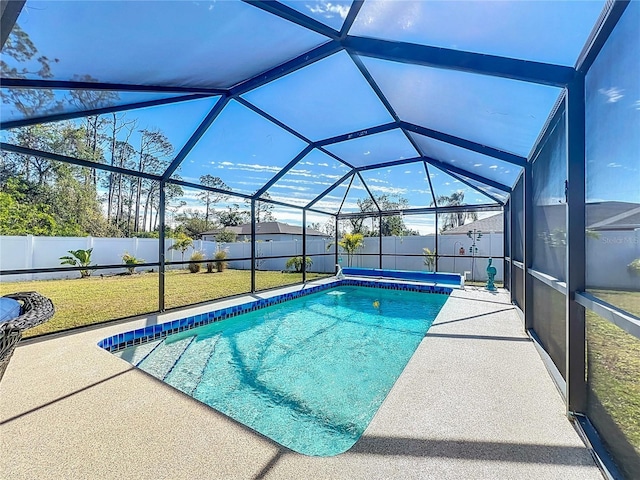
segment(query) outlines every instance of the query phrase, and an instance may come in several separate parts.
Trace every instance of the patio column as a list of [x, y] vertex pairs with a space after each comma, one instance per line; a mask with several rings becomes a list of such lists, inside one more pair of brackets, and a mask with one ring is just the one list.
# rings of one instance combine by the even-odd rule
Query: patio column
[[162, 313], [165, 309], [165, 231], [165, 224], [166, 206], [165, 191], [166, 183], [161, 180], [159, 187], [159, 231], [158, 244], [159, 252], [158, 250], [159, 258], [159, 277], [158, 281], [159, 289], [158, 302], [159, 300], [158, 310]]
[[523, 310], [525, 318], [525, 331], [533, 329], [533, 277], [528, 273], [532, 266], [533, 254], [533, 189], [532, 164], [530, 158], [524, 170], [524, 190], [523, 194], [524, 220], [524, 244], [523, 251], [524, 289], [523, 298], [524, 306]]
[[306, 233], [306, 211], [307, 210], [303, 209], [302, 214], [302, 270], [302, 279], [303, 283], [306, 282], [306, 240], [307, 242]]
[[383, 214], [379, 213], [379, 268], [382, 269], [382, 251], [383, 245], [382, 226], [382, 215]]
[[[334, 264], [337, 265], [339, 264], [338, 244], [339, 238], [339, 220], [337, 214], [335, 217], [335, 230], [334, 234], [335, 238], [334, 240], [335, 250], [335, 260]], [[337, 266], [336, 268], [336, 274], [337, 272]]]
[[435, 256], [435, 264], [434, 271], [437, 272], [439, 271], [439, 266], [438, 268], [439, 260], [439, 255], [438, 234], [438, 219], [437, 208], [435, 211], [435, 246], [434, 251], [436, 255]]
[[251, 293], [255, 293], [256, 289], [256, 273], [255, 269], [256, 253], [256, 249], [255, 245], [256, 241], [256, 232], [255, 209], [255, 205], [256, 201], [253, 197], [251, 200]]
[[586, 256], [585, 233], [586, 226], [585, 213], [585, 78], [583, 73], [578, 73], [572, 83], [568, 86], [565, 101], [567, 116], [566, 128], [567, 146], [567, 179], [566, 190], [567, 212], [566, 221], [567, 243], [566, 270], [566, 363], [566, 406], [568, 414], [586, 411], [585, 353], [586, 331], [584, 308], [576, 302], [576, 293], [585, 291], [585, 268]]

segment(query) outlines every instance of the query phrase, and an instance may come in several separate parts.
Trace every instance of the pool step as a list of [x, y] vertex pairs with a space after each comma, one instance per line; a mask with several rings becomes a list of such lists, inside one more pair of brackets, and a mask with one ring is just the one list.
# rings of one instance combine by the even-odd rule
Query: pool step
[[202, 339], [198, 337], [185, 350], [186, 355], [182, 355], [178, 360], [174, 366], [166, 376], [165, 381], [171, 385], [189, 395], [192, 395], [200, 382], [209, 361], [212, 357], [219, 339], [223, 335], [220, 334]]
[[146, 358], [158, 345], [162, 340], [156, 340], [139, 345], [133, 346], [117, 352], [112, 353], [116, 356], [136, 366]]
[[138, 367], [157, 378], [163, 381], [174, 365], [195, 337], [189, 337], [175, 342], [167, 343], [166, 340], [161, 343], [145, 358], [138, 365]]

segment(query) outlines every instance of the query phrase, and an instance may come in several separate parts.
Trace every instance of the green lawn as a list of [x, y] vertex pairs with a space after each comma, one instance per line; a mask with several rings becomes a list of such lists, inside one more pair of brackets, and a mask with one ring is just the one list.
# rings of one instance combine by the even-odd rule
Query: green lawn
[[[587, 326], [587, 350], [589, 370], [588, 375], [589, 385], [611, 418], [640, 455], [640, 340], [629, 334], [608, 321], [591, 312], [587, 312], [586, 318]], [[639, 298], [639, 292], [620, 292], [597, 290], [590, 293], [635, 315], [640, 315]]]
[[[28, 337], [140, 314], [158, 311], [158, 273], [142, 273], [132, 275], [94, 276], [84, 279], [54, 280], [0, 283], [0, 295], [21, 291], [36, 291], [50, 298], [55, 305], [56, 313], [52, 319], [42, 325], [26, 331], [24, 336]], [[192, 274], [185, 270], [172, 270], [165, 274], [165, 308], [172, 308], [249, 292], [251, 288], [250, 270], [228, 270], [218, 273], [202, 273]], [[260, 290], [301, 282], [303, 275], [294, 273], [282, 273], [278, 271], [256, 271], [256, 288]], [[307, 279], [319, 278], [326, 275], [309, 273]]]

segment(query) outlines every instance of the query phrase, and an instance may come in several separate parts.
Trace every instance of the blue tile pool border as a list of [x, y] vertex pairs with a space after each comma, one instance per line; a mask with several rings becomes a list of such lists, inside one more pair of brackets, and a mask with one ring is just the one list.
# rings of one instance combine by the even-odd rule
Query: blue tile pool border
[[331, 288], [343, 286], [355, 286], [386, 289], [450, 295], [453, 289], [448, 287], [416, 284], [396, 283], [345, 278], [328, 283], [270, 297], [216, 310], [210, 312], [186, 317], [114, 335], [98, 342], [99, 347], [110, 352], [116, 352], [132, 346], [141, 344], [151, 341], [164, 338], [170, 335], [199, 327], [249, 312], [257, 310]]

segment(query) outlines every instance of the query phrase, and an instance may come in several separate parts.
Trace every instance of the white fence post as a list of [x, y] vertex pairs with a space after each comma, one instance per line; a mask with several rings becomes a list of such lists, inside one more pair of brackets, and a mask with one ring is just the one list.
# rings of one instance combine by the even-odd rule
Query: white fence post
[[[27, 239], [26, 246], [27, 252], [25, 252], [26, 264], [26, 268], [29, 269], [33, 268], [33, 261], [34, 249], [35, 237], [32, 235], [27, 235]], [[33, 280], [35, 275], [31, 274], [28, 277], [29, 280]]]

